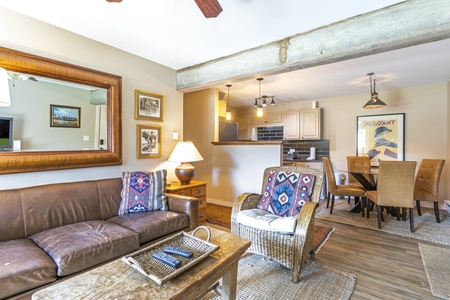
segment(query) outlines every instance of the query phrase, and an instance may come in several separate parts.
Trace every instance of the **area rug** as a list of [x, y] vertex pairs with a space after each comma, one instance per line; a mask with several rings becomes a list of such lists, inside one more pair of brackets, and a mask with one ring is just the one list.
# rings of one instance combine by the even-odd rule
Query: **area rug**
[[428, 280], [431, 290], [432, 294], [437, 297], [444, 299], [450, 299], [450, 249], [448, 248], [441, 247], [423, 244], [419, 244], [419, 247], [423, 263]]
[[[324, 299], [349, 299], [353, 293], [356, 283], [356, 276], [349, 273], [344, 273], [339, 271], [308, 260], [303, 264], [300, 275], [300, 282], [296, 284], [291, 282], [291, 271], [277, 263], [261, 256], [253, 254], [248, 254], [239, 261], [237, 287], [237, 300], [275, 300], [298, 299], [313, 299], [317, 300]], [[203, 299], [211, 300], [220, 299], [214, 292], [209, 292]]]
[[[445, 213], [441, 215], [441, 223], [437, 223], [434, 214], [433, 210], [426, 210], [422, 208], [422, 216], [417, 215], [416, 210], [414, 216], [415, 234], [410, 231], [409, 217], [406, 221], [397, 221], [396, 218], [384, 212], [385, 220], [382, 224], [382, 228], [380, 231], [433, 243], [450, 246], [450, 216]], [[361, 213], [351, 213], [349, 212], [353, 205], [347, 203], [347, 200], [339, 199], [335, 201], [335, 203], [332, 215], [328, 207], [326, 209], [326, 203], [322, 203], [316, 210], [315, 218], [328, 221], [376, 230], [378, 230], [377, 219], [377, 215], [375, 210], [372, 211], [369, 219], [361, 217]]]
[[[231, 228], [231, 214], [232, 208], [230, 207], [213, 204], [207, 203], [207, 221], [211, 223], [229, 228]], [[314, 227], [314, 235], [313, 248], [316, 253], [319, 252], [322, 247], [328, 239], [331, 234], [334, 230], [334, 228], [330, 228], [316, 225]]]

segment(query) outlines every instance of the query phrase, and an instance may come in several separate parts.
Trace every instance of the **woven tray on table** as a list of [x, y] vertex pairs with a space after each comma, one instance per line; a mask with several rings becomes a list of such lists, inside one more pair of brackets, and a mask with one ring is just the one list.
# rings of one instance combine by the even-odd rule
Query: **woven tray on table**
[[[208, 256], [215, 251], [219, 249], [219, 246], [209, 242], [211, 234], [209, 228], [203, 226], [199, 226], [190, 234], [182, 232], [131, 254], [122, 257], [122, 261], [134, 268], [142, 274], [148, 277], [154, 281], [160, 286], [193, 266]], [[166, 264], [152, 257], [152, 253], [162, 251], [166, 246], [170, 246], [183, 248], [193, 252], [193, 256], [190, 258], [185, 258], [178, 255], [174, 255], [178, 259], [182, 261], [180, 268], [173, 268]], [[206, 229], [208, 233], [208, 237], [206, 241], [194, 236], [195, 232], [199, 229]]]

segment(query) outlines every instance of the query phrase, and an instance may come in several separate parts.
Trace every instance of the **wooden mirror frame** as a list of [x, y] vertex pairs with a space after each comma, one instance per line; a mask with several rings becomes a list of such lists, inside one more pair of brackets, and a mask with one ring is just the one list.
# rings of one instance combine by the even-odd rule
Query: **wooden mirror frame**
[[86, 85], [107, 89], [107, 150], [53, 151], [36, 151], [0, 152], [0, 174], [6, 174], [78, 168], [97, 167], [122, 164], [121, 101], [122, 77], [70, 64], [6, 48], [0, 47], [0, 66], [9, 71], [18, 72]]

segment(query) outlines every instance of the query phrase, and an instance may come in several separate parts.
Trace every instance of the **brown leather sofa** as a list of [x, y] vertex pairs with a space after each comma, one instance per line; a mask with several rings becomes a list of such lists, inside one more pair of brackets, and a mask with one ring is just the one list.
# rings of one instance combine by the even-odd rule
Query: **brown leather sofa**
[[148, 242], [182, 230], [194, 230], [198, 225], [198, 198], [167, 194], [169, 211], [153, 211], [117, 216], [121, 199], [122, 182], [120, 178], [109, 179], [54, 184], [0, 191], [0, 299], [11, 297], [18, 298], [27, 298], [38, 288], [136, 250]]

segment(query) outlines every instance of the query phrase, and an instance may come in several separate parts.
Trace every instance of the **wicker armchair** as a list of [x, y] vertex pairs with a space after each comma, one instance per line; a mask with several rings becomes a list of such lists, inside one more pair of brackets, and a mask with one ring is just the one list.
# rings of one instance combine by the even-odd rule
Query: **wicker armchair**
[[[284, 266], [292, 270], [292, 282], [298, 283], [302, 264], [305, 261], [309, 254], [314, 255], [313, 246], [314, 215], [320, 197], [324, 176], [323, 171], [306, 168], [291, 166], [286, 167], [272, 167], [265, 170], [263, 178], [262, 194], [248, 193], [243, 193], [238, 197], [233, 206], [231, 220], [231, 232], [236, 235], [247, 239], [251, 241], [251, 246], [247, 251], [253, 253], [262, 255], [270, 258], [278, 262]], [[297, 216], [294, 233], [289, 234], [272, 231], [264, 230], [246, 225], [237, 222], [237, 216], [240, 211], [256, 208], [257, 204], [262, 197], [264, 186], [268, 176], [271, 171], [289, 171], [304, 174], [310, 174], [315, 175], [315, 182], [312, 193], [310, 197], [310, 202], [306, 202]]]

